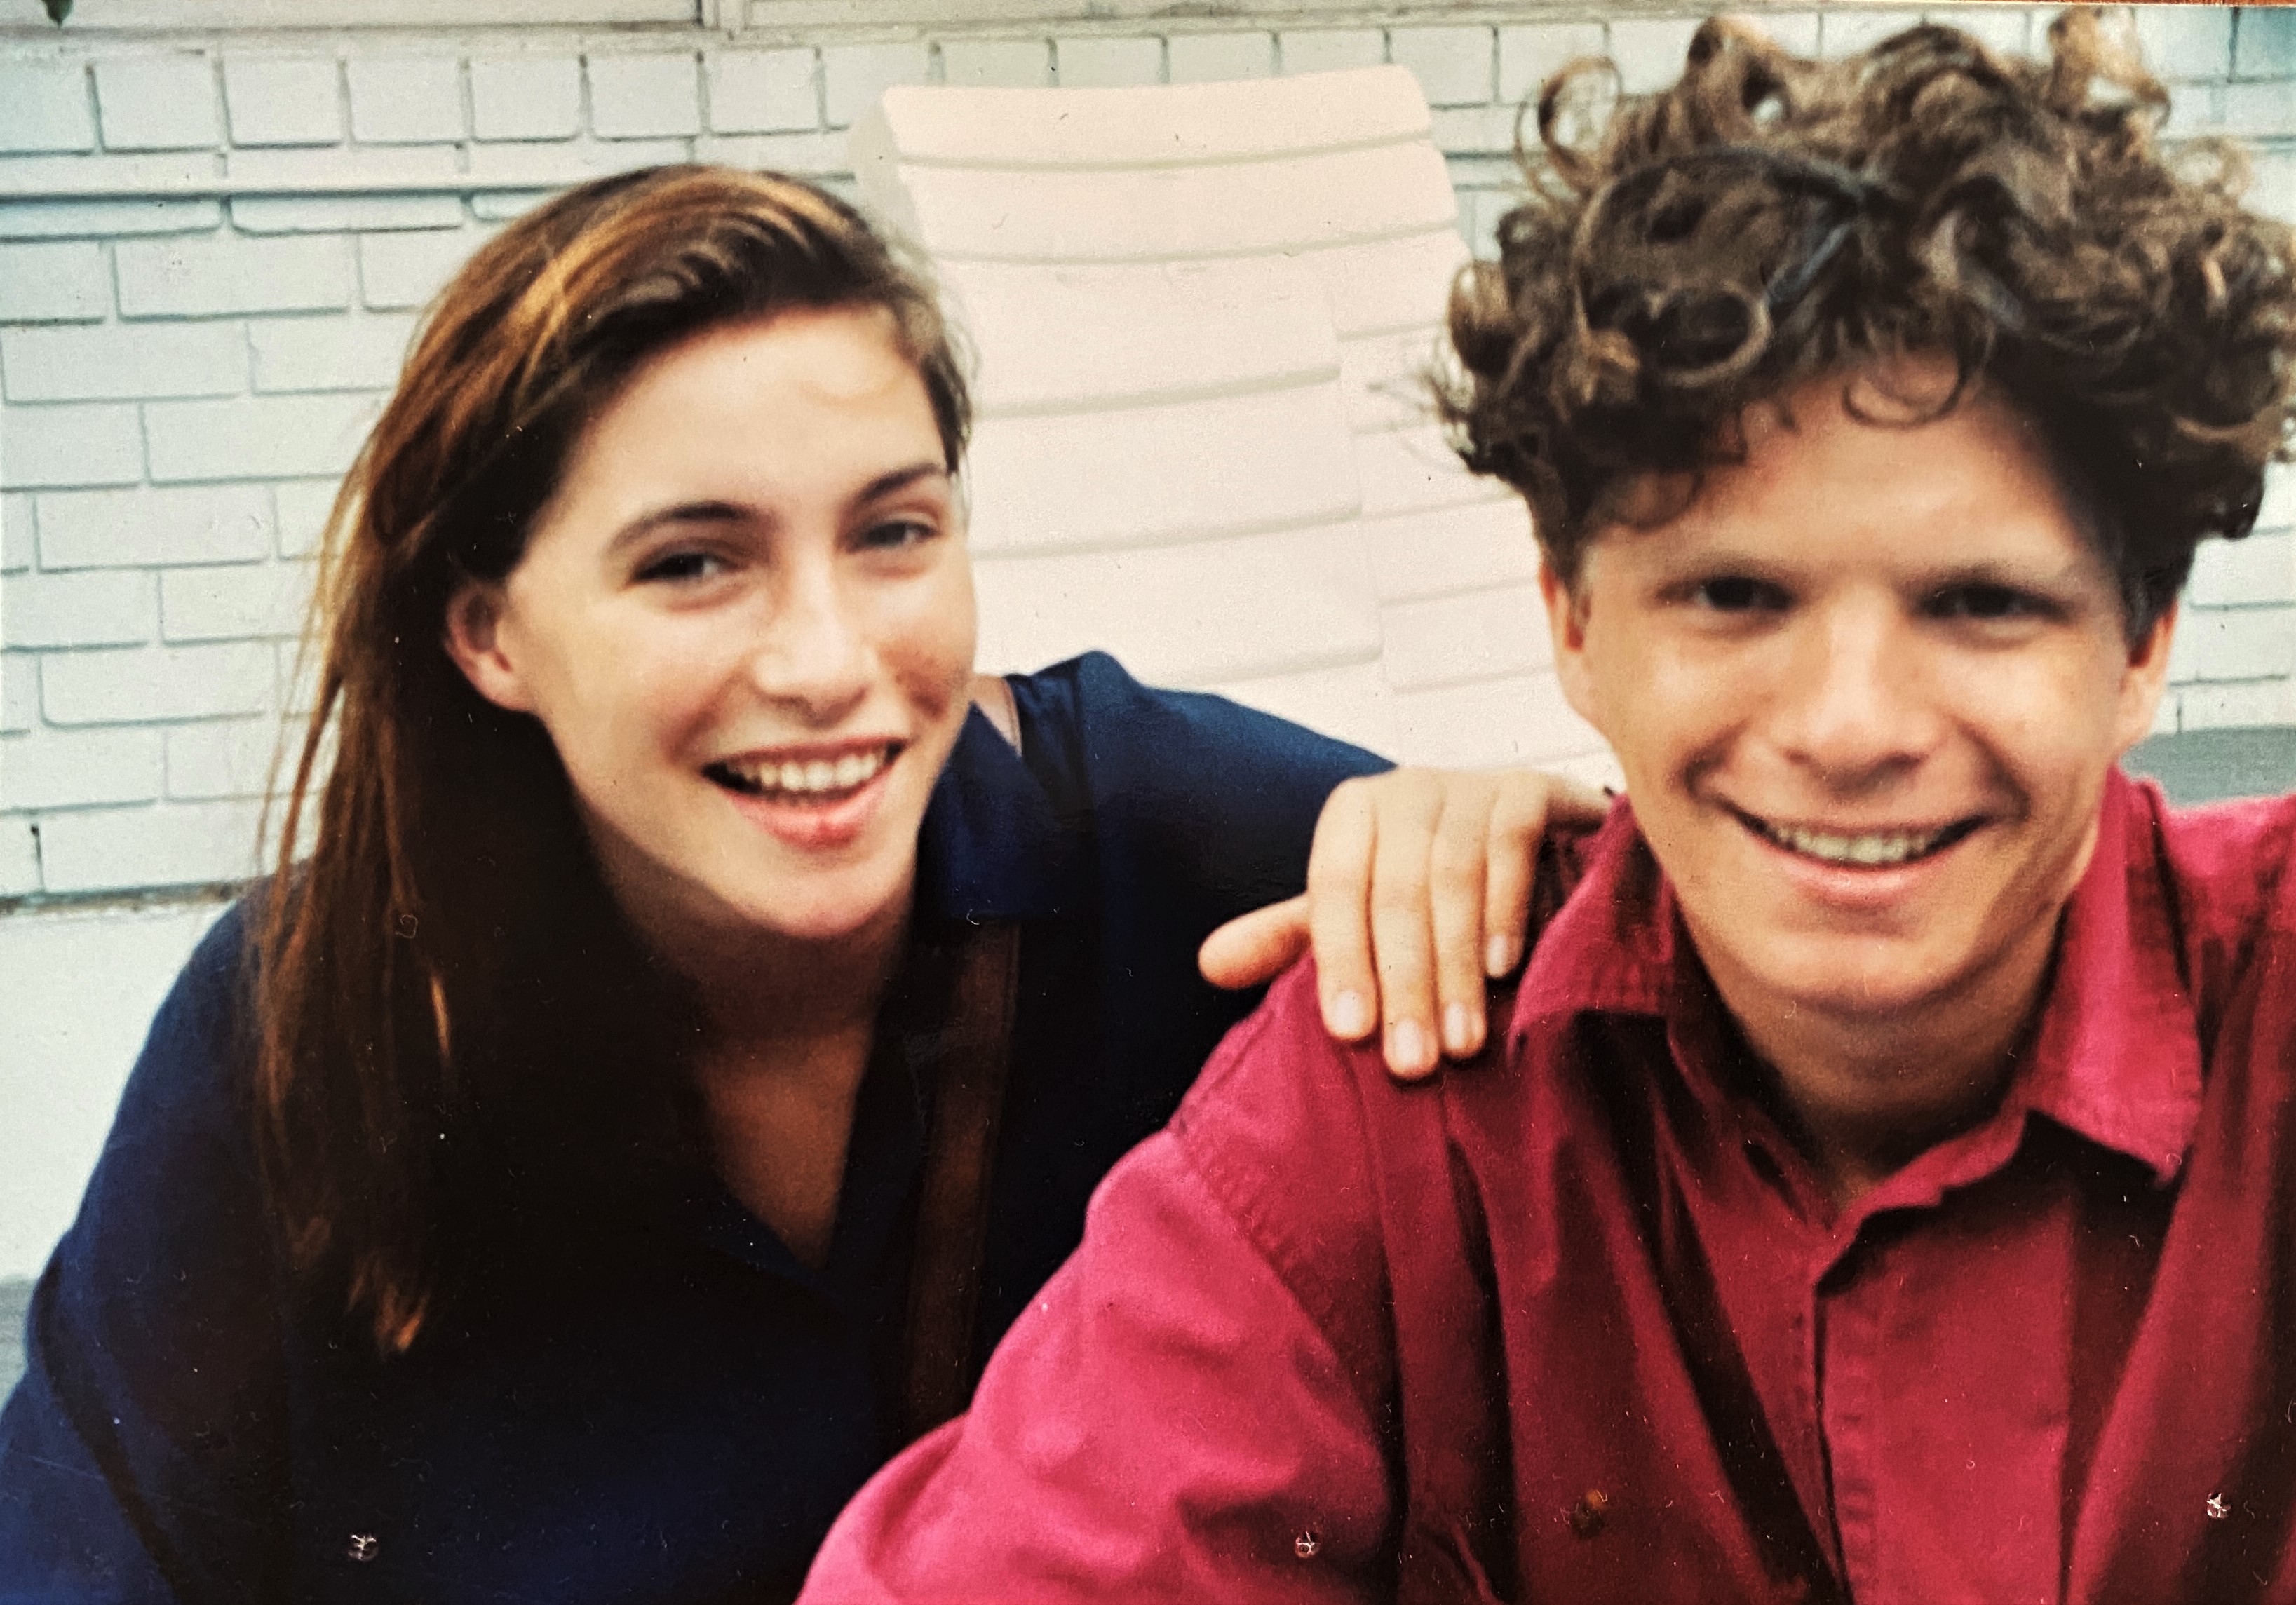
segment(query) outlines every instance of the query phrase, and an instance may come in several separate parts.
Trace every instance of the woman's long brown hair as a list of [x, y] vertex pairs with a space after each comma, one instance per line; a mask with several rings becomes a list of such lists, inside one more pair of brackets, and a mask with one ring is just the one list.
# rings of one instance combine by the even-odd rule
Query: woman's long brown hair
[[293, 1265], [398, 1353], [476, 1262], [475, 1241], [518, 1225], [570, 1228], [542, 1217], [577, 1199], [606, 1214], [657, 1143], [676, 1073], [656, 988], [590, 863], [562, 767], [540, 726], [481, 700], [443, 651], [445, 608], [460, 580], [498, 581], [513, 569], [581, 431], [648, 359], [705, 329], [804, 307], [881, 307], [925, 385], [954, 472], [970, 422], [964, 376], [930, 290], [849, 207], [802, 182], [718, 169], [676, 167], [602, 179], [541, 206], [480, 250], [433, 303], [396, 390], [344, 482], [332, 518], [316, 608], [324, 641], [313, 708], [284, 801], [278, 873], [255, 921], [254, 1132], [266, 1198]]

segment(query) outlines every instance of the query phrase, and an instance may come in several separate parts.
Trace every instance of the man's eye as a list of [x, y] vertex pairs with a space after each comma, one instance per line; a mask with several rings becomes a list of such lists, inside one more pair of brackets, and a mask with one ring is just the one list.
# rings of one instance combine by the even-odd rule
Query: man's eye
[[1930, 612], [1940, 618], [1997, 621], [2039, 616], [2048, 611], [2047, 606], [2039, 599], [2009, 586], [1991, 584], [1975, 584], [1954, 586], [1939, 593], [1931, 601]]
[[722, 559], [712, 553], [698, 551], [676, 551], [653, 559], [639, 569], [636, 577], [642, 582], [690, 582], [709, 577], [724, 571], [726, 566]]
[[1689, 590], [1690, 599], [1701, 606], [1716, 611], [1732, 613], [1782, 610], [1787, 603], [1786, 594], [1779, 586], [1745, 576], [1719, 576], [1699, 582]]

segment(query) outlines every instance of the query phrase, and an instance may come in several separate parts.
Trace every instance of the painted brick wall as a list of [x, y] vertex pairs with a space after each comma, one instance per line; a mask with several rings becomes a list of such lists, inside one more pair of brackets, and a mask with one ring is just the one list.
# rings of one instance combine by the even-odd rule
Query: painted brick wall
[[[1631, 91], [1667, 81], [1695, 23], [1689, 15], [1597, 19], [1546, 7], [1527, 20], [1390, 18], [1348, 26], [1061, 23], [1037, 29], [934, 28], [930, 0], [895, 37], [767, 28], [127, 36], [0, 27], [0, 899], [202, 884], [250, 873], [261, 796], [282, 717], [295, 707], [296, 638], [332, 488], [389, 385], [418, 307], [488, 232], [552, 189], [602, 171], [679, 159], [775, 167], [847, 185], [844, 127], [892, 83], [1126, 85], [1247, 77], [1398, 61], [1424, 86], [1471, 240], [1482, 246], [1506, 200], [1516, 106], [1554, 67], [1579, 53], [1613, 54]], [[2296, 495], [2283, 478], [2256, 538], [2204, 553], [2194, 581], [2163, 727], [2296, 722]], [[2253, 143], [2262, 204], [2296, 216], [2296, 12], [2161, 6], [2136, 16], [2154, 62], [2177, 86], [2177, 133], [2227, 132]], [[1466, 718], [1480, 685], [1513, 673], [1520, 588], [1446, 598], [1390, 620], [1390, 669], [1454, 685]], [[1761, 13], [1771, 30], [1800, 49], [1855, 49], [1920, 13], [1845, 6]], [[1950, 19], [2013, 48], [2046, 25], [2046, 8], [1954, 8]]]

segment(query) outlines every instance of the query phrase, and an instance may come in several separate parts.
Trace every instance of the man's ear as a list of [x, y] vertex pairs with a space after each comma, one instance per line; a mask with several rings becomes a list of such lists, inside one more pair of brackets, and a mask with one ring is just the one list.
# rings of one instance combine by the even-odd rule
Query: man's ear
[[1540, 591], [1547, 610], [1558, 679], [1569, 704], [1581, 717], [1601, 728], [1601, 723], [1595, 712], [1594, 684], [1586, 653], [1586, 613], [1582, 597], [1558, 575], [1551, 561], [1542, 552], [1539, 576]]
[[2174, 632], [2178, 615], [2177, 603], [2172, 601], [2143, 639], [2131, 647], [2121, 686], [2116, 733], [2118, 757], [2151, 733], [2164, 688]]
[[532, 700], [523, 676], [504, 647], [501, 626], [505, 600], [501, 584], [463, 577], [457, 578], [446, 608], [443, 646], [480, 695], [507, 711], [533, 712]]

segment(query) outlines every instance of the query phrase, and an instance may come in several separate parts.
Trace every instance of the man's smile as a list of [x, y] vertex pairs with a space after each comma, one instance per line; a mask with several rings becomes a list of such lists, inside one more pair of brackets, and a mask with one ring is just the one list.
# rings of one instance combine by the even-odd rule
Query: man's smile
[[1959, 842], [1987, 823], [1985, 816], [1972, 816], [1940, 825], [1852, 829], [1801, 824], [1766, 819], [1726, 803], [1726, 810], [1751, 831], [1769, 844], [1833, 866], [1854, 868], [1893, 868], [1930, 857]]

